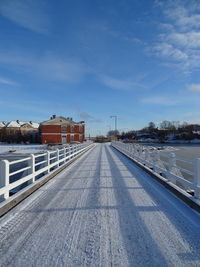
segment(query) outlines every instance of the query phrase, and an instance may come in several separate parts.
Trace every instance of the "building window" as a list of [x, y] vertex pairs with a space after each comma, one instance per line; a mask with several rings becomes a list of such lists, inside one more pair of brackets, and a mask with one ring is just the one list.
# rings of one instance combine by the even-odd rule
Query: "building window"
[[75, 132], [74, 131], [74, 126], [71, 126], [71, 133]]
[[61, 132], [65, 132], [66, 134], [67, 130], [67, 126], [61, 126]]

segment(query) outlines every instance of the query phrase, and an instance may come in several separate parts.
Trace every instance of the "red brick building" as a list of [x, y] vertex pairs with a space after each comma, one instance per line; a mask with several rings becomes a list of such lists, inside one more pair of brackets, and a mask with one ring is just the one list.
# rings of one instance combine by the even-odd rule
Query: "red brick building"
[[61, 117], [57, 117], [53, 115], [50, 120], [42, 122], [40, 125], [41, 139], [42, 144], [50, 144], [48, 143], [55, 144], [62, 144], [74, 142], [74, 141], [79, 142], [83, 142], [85, 138], [85, 125], [84, 121], [77, 123], [72, 120], [73, 119]]

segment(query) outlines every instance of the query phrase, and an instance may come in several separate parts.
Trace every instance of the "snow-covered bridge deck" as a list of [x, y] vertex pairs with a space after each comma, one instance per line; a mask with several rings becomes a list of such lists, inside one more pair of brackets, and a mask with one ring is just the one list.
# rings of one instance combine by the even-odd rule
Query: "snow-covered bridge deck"
[[0, 266], [127, 266], [200, 266], [200, 218], [197, 214], [136, 166], [124, 156], [108, 145], [97, 145], [93, 150], [88, 152], [12, 210], [0, 219]]

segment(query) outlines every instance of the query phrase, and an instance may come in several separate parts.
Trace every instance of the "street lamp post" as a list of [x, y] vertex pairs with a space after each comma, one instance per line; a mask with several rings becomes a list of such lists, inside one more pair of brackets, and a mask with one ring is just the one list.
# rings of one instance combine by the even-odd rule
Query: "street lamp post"
[[110, 117], [110, 118], [114, 118], [115, 120], [115, 137], [117, 141], [117, 116], [115, 115], [111, 116]]

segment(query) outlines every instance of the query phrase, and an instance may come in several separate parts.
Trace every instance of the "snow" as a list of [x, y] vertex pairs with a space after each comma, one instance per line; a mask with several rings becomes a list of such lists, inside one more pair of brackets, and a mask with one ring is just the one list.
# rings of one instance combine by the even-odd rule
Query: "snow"
[[8, 123], [7, 123], [6, 127], [9, 127], [7, 128], [12, 127], [17, 127], [17, 128], [22, 126], [26, 124], [27, 124], [36, 129], [39, 128], [39, 123], [31, 122], [27, 121], [29, 122], [25, 121], [12, 121]]
[[35, 122], [25, 122], [27, 123], [33, 127], [33, 128], [38, 129], [40, 124]]
[[0, 219], [0, 266], [114, 266], [200, 266], [200, 216], [164, 188], [127, 158], [113, 148], [107, 145], [100, 144], [85, 154], [53, 179]]
[[195, 144], [199, 144], [200, 143], [200, 139], [193, 139], [191, 140], [173, 140], [167, 141], [167, 143], [182, 144], [186, 144], [190, 143]]
[[200, 135], [200, 131], [193, 131], [193, 134], [197, 134]]
[[47, 146], [45, 145], [22, 145], [16, 144], [11, 145], [5, 144], [4, 145], [0, 145], [0, 154], [10, 152], [8, 151], [13, 151], [12, 154], [19, 153], [21, 154], [28, 153], [32, 154], [45, 151], [47, 150]]

